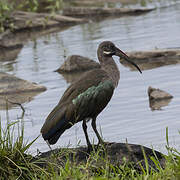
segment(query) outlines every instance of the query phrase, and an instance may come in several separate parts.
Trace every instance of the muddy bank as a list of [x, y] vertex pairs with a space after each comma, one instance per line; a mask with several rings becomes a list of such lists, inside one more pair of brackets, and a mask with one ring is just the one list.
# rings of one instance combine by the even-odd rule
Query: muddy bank
[[72, 7], [71, 4], [69, 6], [62, 9], [62, 15], [58, 14], [44, 13], [36, 13], [32, 12], [16, 11], [12, 12], [9, 18], [9, 23], [5, 23], [4, 26], [5, 32], [0, 34], [0, 60], [11, 60], [16, 58], [19, 52], [25, 43], [30, 39], [35, 39], [40, 36], [54, 32], [61, 31], [66, 29], [71, 26], [75, 25], [89, 22], [89, 17], [93, 17], [93, 19], [99, 19], [99, 17], [104, 18], [108, 16], [131, 15], [138, 15], [142, 13], [148, 12], [154, 9], [140, 9], [118, 8], [105, 8], [101, 7], [101, 8], [94, 7], [90, 8], [80, 7]]
[[61, 31], [66, 29], [71, 26], [87, 22], [87, 20], [76, 18], [69, 17], [56, 14], [57, 15], [53, 15], [45, 13], [37, 13], [18, 11], [16, 11], [11, 14], [10, 19], [11, 19], [9, 24], [6, 24], [5, 29], [7, 29], [6, 31], [0, 34], [0, 60], [5, 60], [7, 61], [15, 59], [23, 46], [29, 39], [35, 39], [39, 37], [40, 36], [54, 32]]
[[20, 11], [16, 11], [12, 13], [11, 17], [10, 17], [12, 22], [14, 25], [13, 30], [31, 29], [31, 28], [33, 29], [41, 27], [42, 28], [48, 28], [56, 26], [62, 27], [67, 26], [69, 26], [81, 23], [87, 22], [86, 20], [69, 17], [63, 16], [58, 14], [52, 15], [54, 14], [42, 13], [36, 13]]
[[[119, 166], [126, 162], [127, 163], [132, 163], [133, 167], [138, 170], [142, 171], [140, 164], [146, 169], [145, 167], [145, 163], [143, 151], [144, 151], [148, 161], [149, 167], [149, 169], [153, 168], [156, 169], [156, 167], [154, 163], [151, 158], [153, 157], [157, 160], [158, 160], [161, 166], [164, 167], [165, 165], [165, 160], [164, 155], [157, 151], [151, 149], [144, 146], [134, 144], [120, 143], [116, 143], [112, 142], [114, 143], [109, 143], [104, 147], [100, 147], [98, 148], [96, 144], [94, 147], [94, 152], [100, 151], [99, 152], [99, 159], [95, 162], [93, 163], [100, 165], [105, 165], [104, 163], [104, 159], [106, 159], [111, 163], [116, 166]], [[55, 149], [55, 150], [42, 153], [35, 158], [35, 160], [43, 158], [44, 164], [42, 162], [41, 166], [46, 166], [46, 162], [50, 162], [52, 161], [51, 156], [52, 155], [58, 156], [57, 157], [53, 159], [57, 159], [55, 163], [61, 165], [65, 164], [67, 157], [71, 161], [78, 164], [83, 163], [85, 163], [91, 159], [91, 156], [87, 150], [87, 147], [80, 147], [76, 148], [65, 148]]]
[[[37, 13], [18, 11], [14, 11], [10, 17], [11, 24], [13, 24], [13, 29], [8, 23], [6, 26], [7, 31], [6, 31], [0, 35], [0, 43], [2, 47], [6, 47], [15, 46], [18, 44], [23, 44], [24, 41], [21, 42], [22, 38], [21, 37], [19, 41], [16, 40], [18, 39], [17, 34], [19, 32], [34, 31], [32, 32], [48, 30], [45, 33], [49, 33], [51, 28], [59, 28], [59, 30], [63, 29], [70, 26], [78, 24], [87, 22], [86, 20], [63, 16], [61, 15], [53, 15], [45, 13]], [[11, 31], [9, 30], [7, 29], [11, 29]]]
[[[146, 12], [152, 11], [154, 9], [140, 9], [118, 8], [105, 8], [101, 7], [101, 8], [94, 7], [90, 8], [80, 7], [73, 7], [69, 6], [62, 9], [62, 13], [63, 15], [58, 14], [44, 13], [39, 13], [20, 11], [16, 11], [12, 12], [9, 18], [9, 22], [4, 24], [5, 32], [0, 34], [0, 41], [1, 47], [6, 47], [4, 48], [15, 46], [24, 43], [25, 39], [19, 37], [17, 33], [20, 32], [22, 33], [32, 31], [34, 32], [39, 31], [44, 31], [47, 33], [53, 32], [55, 27], [58, 31], [63, 30], [68, 27], [78, 24], [89, 22], [88, 18], [86, 17], [92, 17], [94, 18], [98, 16], [110, 16], [127, 15], [131, 14], [132, 15], [137, 15]], [[17, 39], [19, 38], [20, 40]]]

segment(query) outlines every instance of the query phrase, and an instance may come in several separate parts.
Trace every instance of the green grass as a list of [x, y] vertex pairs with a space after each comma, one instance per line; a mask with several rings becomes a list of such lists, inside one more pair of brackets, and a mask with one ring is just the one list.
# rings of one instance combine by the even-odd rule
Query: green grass
[[[1, 123], [0, 124], [0, 179], [17, 179], [21, 178], [28, 179], [35, 174], [41, 172], [45, 171], [39, 167], [34, 163], [32, 163], [33, 156], [29, 155], [26, 153], [32, 144], [37, 138], [35, 139], [31, 142], [30, 143], [24, 142], [24, 128], [23, 124], [18, 121], [11, 123], [10, 124], [7, 120], [7, 124], [5, 128], [2, 128]], [[15, 137], [15, 128], [18, 129], [18, 137]]]
[[[74, 161], [71, 161], [69, 157], [70, 149], [66, 148], [60, 152], [56, 154], [52, 154], [48, 159], [41, 159], [33, 157], [32, 155], [28, 153], [28, 150], [38, 137], [31, 142], [30, 143], [24, 142], [24, 125], [22, 120], [11, 123], [7, 120], [7, 126], [3, 128], [0, 123], [0, 180], [7, 179], [46, 179], [51, 180], [58, 179], [56, 180], [73, 179], [81, 180], [86, 179], [94, 180], [115, 179], [113, 180], [120, 179], [125, 180], [132, 179], [143, 180], [147, 179], [154, 180], [163, 180], [180, 179], [180, 152], [173, 148], [169, 146], [168, 135], [167, 138], [167, 148], [168, 154], [166, 157], [166, 165], [164, 169], [161, 166], [156, 158], [151, 158], [156, 166], [156, 170], [153, 169], [149, 170], [148, 162], [144, 153], [145, 163], [145, 168], [141, 167], [141, 171], [135, 169], [132, 163], [128, 162], [124, 159], [124, 163], [121, 165], [115, 165], [111, 163], [107, 155], [102, 156], [102, 153], [104, 153], [104, 149], [100, 148], [96, 151], [92, 151], [90, 156], [87, 159], [87, 161], [76, 164], [75, 157], [73, 157]], [[15, 128], [18, 129], [18, 137], [15, 133]], [[63, 160], [60, 158], [64, 156], [67, 157]]]

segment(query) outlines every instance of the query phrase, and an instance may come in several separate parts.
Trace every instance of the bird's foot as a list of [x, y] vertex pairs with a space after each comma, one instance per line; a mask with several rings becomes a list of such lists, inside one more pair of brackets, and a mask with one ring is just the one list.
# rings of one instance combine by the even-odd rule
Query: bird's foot
[[87, 153], [89, 153], [93, 151], [93, 146], [90, 144], [89, 144], [87, 149]]
[[109, 142], [99, 141], [98, 144], [98, 148], [101, 144], [101, 146], [106, 147], [114, 143], [115, 142]]

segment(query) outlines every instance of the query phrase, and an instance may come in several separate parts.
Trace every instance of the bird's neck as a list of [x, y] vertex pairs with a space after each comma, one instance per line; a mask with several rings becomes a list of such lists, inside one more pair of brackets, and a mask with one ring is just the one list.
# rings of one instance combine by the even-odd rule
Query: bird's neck
[[101, 61], [100, 60], [101, 68], [102, 69], [107, 72], [108, 75], [112, 81], [115, 87], [117, 87], [120, 77], [120, 73], [118, 68], [112, 57], [107, 57], [105, 58], [107, 59], [103, 58], [105, 60]]

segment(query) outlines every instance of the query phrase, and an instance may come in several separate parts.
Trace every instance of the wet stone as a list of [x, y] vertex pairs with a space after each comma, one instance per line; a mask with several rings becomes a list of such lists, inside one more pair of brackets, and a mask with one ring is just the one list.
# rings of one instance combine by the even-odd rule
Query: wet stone
[[86, 71], [92, 69], [100, 68], [100, 64], [96, 62], [93, 60], [89, 59], [89, 58], [78, 55], [71, 55], [73, 56], [69, 56], [65, 61], [60, 67], [60, 68], [55, 71], [62, 73], [65, 72], [71, 72], [82, 71]]
[[0, 95], [4, 95], [16, 93], [27, 92], [41, 92], [46, 90], [46, 87], [44, 86], [21, 79], [14, 76], [6, 73], [0, 72]]
[[6, 73], [0, 72], [0, 110], [9, 109], [18, 106], [23, 103], [28, 102], [29, 102], [34, 99], [33, 98], [33, 97], [46, 90], [46, 87], [44, 86], [21, 79], [14, 76]]
[[150, 100], [157, 100], [170, 99], [174, 97], [170, 94], [164, 91], [159, 89], [153, 88], [150, 86], [148, 89], [148, 95]]

